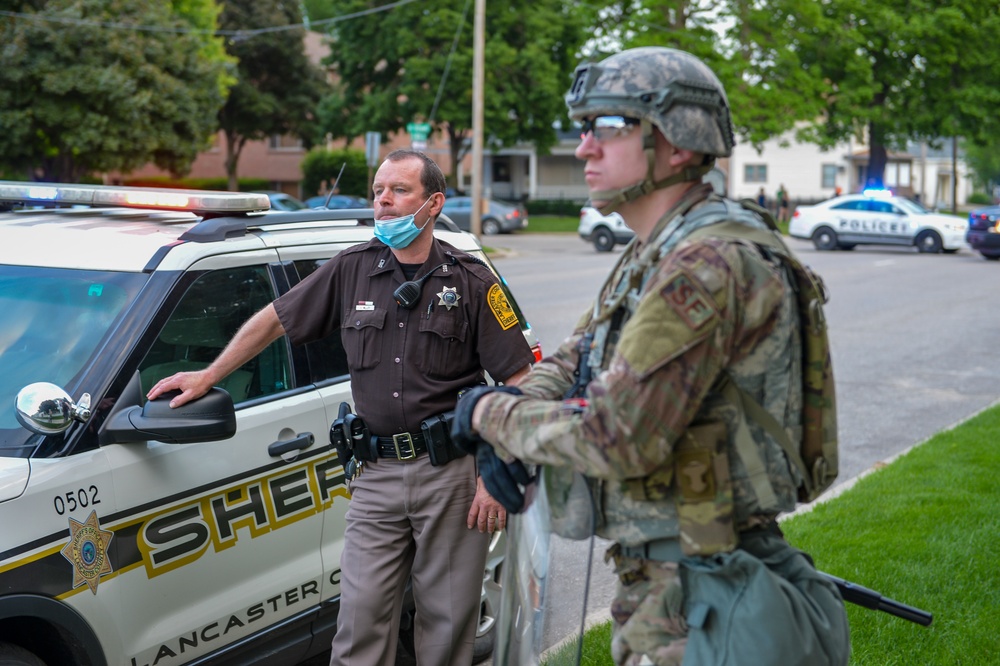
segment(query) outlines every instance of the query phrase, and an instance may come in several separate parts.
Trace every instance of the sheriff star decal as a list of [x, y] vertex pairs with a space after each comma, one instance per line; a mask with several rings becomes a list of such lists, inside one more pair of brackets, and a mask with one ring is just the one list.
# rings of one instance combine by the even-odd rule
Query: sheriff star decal
[[70, 540], [62, 550], [62, 554], [73, 566], [74, 573], [72, 586], [74, 589], [84, 584], [88, 585], [92, 593], [96, 595], [100, 578], [113, 571], [107, 552], [114, 532], [102, 530], [98, 522], [96, 511], [92, 511], [86, 521], [82, 523], [69, 517]]
[[445, 286], [442, 290], [436, 294], [439, 298], [439, 305], [443, 306], [450, 310], [457, 305], [461, 297], [457, 292], [457, 287], [449, 287]]

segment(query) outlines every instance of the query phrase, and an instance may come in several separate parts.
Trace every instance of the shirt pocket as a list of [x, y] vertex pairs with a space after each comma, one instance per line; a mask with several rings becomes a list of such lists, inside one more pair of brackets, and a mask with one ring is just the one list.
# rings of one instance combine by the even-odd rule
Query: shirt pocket
[[421, 320], [419, 327], [421, 338], [417, 361], [418, 368], [429, 377], [447, 379], [459, 374], [468, 367], [468, 359], [469, 351], [466, 347], [469, 325], [467, 321], [454, 317], [436, 315]]
[[370, 311], [349, 311], [342, 321], [343, 343], [349, 365], [353, 370], [363, 370], [376, 367], [381, 359], [381, 339], [387, 314], [386, 309], [378, 309]]

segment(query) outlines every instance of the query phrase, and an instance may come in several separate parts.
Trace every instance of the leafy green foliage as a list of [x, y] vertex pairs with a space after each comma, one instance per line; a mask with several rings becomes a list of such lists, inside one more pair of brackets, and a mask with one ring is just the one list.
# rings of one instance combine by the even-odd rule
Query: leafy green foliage
[[[370, 130], [386, 134], [403, 130], [408, 122], [425, 120], [448, 135], [453, 165], [467, 153], [472, 123], [473, 17], [471, 0], [443, 0], [435, 3], [413, 3], [331, 24], [332, 53], [330, 63], [341, 80], [333, 95], [324, 100], [319, 112], [324, 130], [335, 137], [355, 138]], [[508, 146], [529, 141], [544, 152], [557, 140], [552, 123], [566, 115], [563, 99], [584, 33], [579, 18], [570, 5], [562, 0], [514, 0], [503, 3], [487, 3], [486, 17], [484, 122], [487, 146]], [[370, 7], [368, 0], [341, 0], [328, 3], [325, 13], [318, 2], [310, 3], [310, 19], [320, 19], [359, 12]], [[442, 94], [438, 89], [448, 70]], [[458, 32], [457, 48], [451, 52]]]
[[941, 137], [968, 136], [980, 143], [997, 134], [1000, 119], [994, 111], [1000, 103], [1000, 59], [995, 50], [979, 46], [992, 43], [1000, 30], [1000, 18], [994, 0], [961, 0], [945, 3], [928, 0], [886, 0], [875, 3], [865, 0], [768, 0], [620, 0], [600, 5], [584, 5], [585, 23], [596, 26], [593, 58], [600, 58], [602, 46], [613, 52], [622, 46], [659, 45], [683, 49], [700, 57], [715, 70], [727, 91], [737, 133], [759, 149], [764, 141], [794, 128], [799, 138], [825, 147], [866, 134], [870, 147], [869, 177], [881, 183], [888, 149], [905, 147], [907, 140], [931, 140]]
[[326, 188], [332, 187], [343, 167], [343, 172], [337, 185], [338, 193], [364, 197], [368, 197], [368, 168], [365, 153], [362, 151], [349, 149], [331, 150], [314, 149], [307, 154], [302, 163], [303, 178], [302, 187], [305, 198], [319, 193], [324, 182]]
[[965, 154], [965, 160], [972, 171], [977, 185], [985, 190], [991, 190], [993, 186], [1000, 186], [1000, 139], [996, 135], [982, 143], [975, 143], [968, 140], [962, 143]]
[[128, 171], [151, 161], [172, 172], [185, 173], [199, 151], [207, 148], [215, 127], [215, 114], [224, 101], [229, 62], [213, 36], [216, 6], [209, 0], [179, 0], [173, 7], [168, 3], [135, 3], [122, 0], [51, 0], [47, 2], [8, 2], [5, 6], [33, 17], [0, 17], [0, 50], [4, 63], [0, 73], [0, 165], [29, 179], [76, 182], [90, 174], [115, 170]]
[[[940, 3], [929, 0], [889, 0], [875, 4], [861, 0], [840, 0], [816, 5], [820, 13], [811, 29], [787, 36], [798, 52], [801, 63], [829, 83], [823, 118], [803, 133], [805, 138], [827, 145], [867, 131], [870, 148], [869, 180], [881, 184], [888, 149], [904, 147], [906, 141], [965, 135], [979, 137], [996, 131], [998, 124], [993, 110], [1000, 101], [996, 55], [969, 46], [991, 39], [999, 27], [995, 3], [980, 0]], [[801, 6], [799, 0], [778, 0], [772, 4], [793, 11]]]
[[816, 2], [800, 0], [794, 11], [776, 11], [768, 4], [739, 0], [716, 2], [693, 0], [619, 0], [602, 6], [585, 5], [586, 20], [596, 26], [594, 44], [597, 48], [588, 58], [598, 60], [624, 47], [663, 46], [687, 51], [699, 57], [714, 70], [726, 89], [737, 135], [760, 148], [764, 141], [792, 129], [797, 120], [815, 118], [821, 111], [825, 84], [813, 69], [803, 67], [794, 48], [790, 48], [785, 35], [802, 29], [816, 21]]
[[319, 140], [314, 110], [328, 88], [324, 71], [308, 60], [304, 48], [305, 29], [294, 28], [264, 32], [252, 32], [261, 29], [295, 25], [302, 22], [297, 3], [280, 0], [226, 0], [220, 18], [220, 28], [231, 31], [244, 30], [244, 34], [228, 37], [225, 43], [226, 52], [238, 59], [237, 80], [224, 107], [217, 118], [226, 138], [226, 168], [231, 184], [235, 187], [239, 157], [247, 141], [266, 139], [273, 135], [292, 135], [300, 137], [307, 147]]

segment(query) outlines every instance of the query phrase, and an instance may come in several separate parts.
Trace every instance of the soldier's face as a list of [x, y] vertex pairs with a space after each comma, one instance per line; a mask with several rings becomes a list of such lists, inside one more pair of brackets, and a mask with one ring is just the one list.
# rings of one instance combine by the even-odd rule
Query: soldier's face
[[[581, 142], [575, 152], [576, 158], [585, 161], [584, 172], [585, 181], [591, 193], [619, 189], [632, 186], [644, 179], [646, 172], [646, 159], [643, 153], [641, 133], [638, 126], [628, 122], [618, 129], [600, 127], [610, 121], [603, 121], [599, 118], [585, 119], [584, 126], [587, 130], [582, 134]], [[595, 200], [593, 202], [598, 205], [607, 202]]]

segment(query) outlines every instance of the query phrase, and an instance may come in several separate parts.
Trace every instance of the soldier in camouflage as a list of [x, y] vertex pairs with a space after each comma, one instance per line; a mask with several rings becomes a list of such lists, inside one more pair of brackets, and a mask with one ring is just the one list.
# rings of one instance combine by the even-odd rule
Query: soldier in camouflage
[[[458, 408], [469, 412], [469, 432], [492, 444], [499, 459], [542, 464], [555, 523], [564, 535], [579, 537], [592, 530], [615, 543], [608, 553], [620, 581], [610, 610], [614, 623], [612, 651], [616, 664], [680, 665], [687, 649], [690, 625], [681, 561], [734, 551], [762, 534], [776, 554], [800, 553], [785, 544], [775, 523], [777, 514], [795, 508], [799, 472], [787, 462], [780, 445], [740, 408], [740, 395], [749, 395], [791, 433], [801, 428], [802, 391], [799, 316], [789, 276], [772, 256], [750, 240], [715, 236], [705, 228], [721, 220], [707, 210], [746, 211], [718, 195], [702, 180], [719, 156], [730, 156], [735, 141], [725, 89], [708, 66], [690, 54], [666, 48], [629, 49], [597, 63], [580, 65], [566, 99], [571, 117], [584, 127], [576, 156], [586, 162], [585, 177], [594, 205], [604, 213], [618, 211], [635, 234], [593, 305], [557, 351], [534, 367], [517, 392], [482, 392]], [[817, 646], [804, 663], [845, 664], [849, 645], [842, 603], [837, 595], [827, 625], [832, 643]], [[573, 525], [578, 485], [588, 490], [586, 503], [596, 509], [596, 522]], [[746, 433], [759, 464], [749, 465], [736, 450], [737, 433]], [[757, 231], [769, 228], [758, 215], [720, 215]], [[771, 653], [763, 663], [791, 663]], [[574, 474], [583, 474], [583, 484], [574, 484]], [[584, 388], [578, 377], [591, 377]]]

